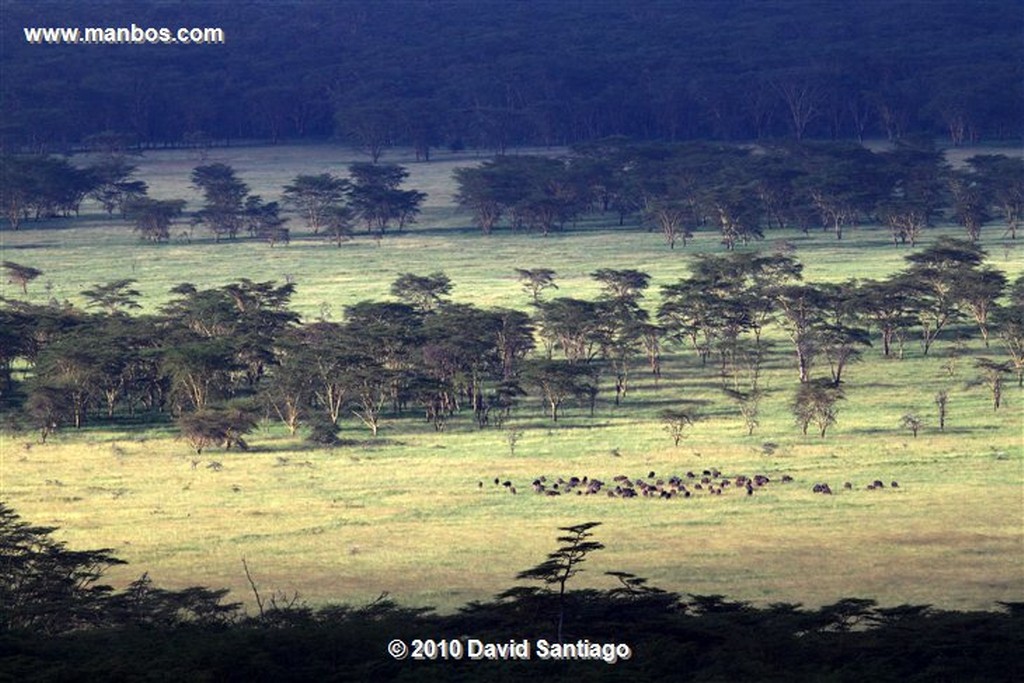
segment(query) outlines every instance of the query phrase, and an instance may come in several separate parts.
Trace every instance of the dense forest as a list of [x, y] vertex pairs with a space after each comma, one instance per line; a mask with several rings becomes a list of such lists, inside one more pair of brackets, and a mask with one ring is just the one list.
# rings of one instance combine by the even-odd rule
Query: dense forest
[[[906, 2], [699, 2], [367, 2], [198, 3], [105, 1], [82, 4], [9, 0], [4, 3], [0, 143], [7, 152], [62, 150], [93, 145], [115, 133], [134, 145], [220, 144], [241, 139], [289, 140], [337, 137], [365, 147], [375, 155], [392, 145], [413, 146], [424, 159], [433, 147], [502, 150], [515, 145], [566, 145], [617, 134], [640, 139], [898, 139], [909, 133], [941, 135], [955, 144], [1020, 138], [1024, 119], [1020, 49], [1022, 17], [1017, 3], [1005, 0]], [[220, 27], [226, 42], [212, 45], [38, 45], [24, 40], [24, 27]]]

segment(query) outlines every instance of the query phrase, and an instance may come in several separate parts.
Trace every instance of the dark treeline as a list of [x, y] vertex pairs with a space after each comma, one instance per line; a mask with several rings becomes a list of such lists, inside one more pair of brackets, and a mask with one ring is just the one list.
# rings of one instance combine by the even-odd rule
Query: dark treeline
[[[0, 210], [9, 227], [17, 231], [27, 221], [78, 216], [84, 201], [91, 198], [111, 217], [117, 212], [121, 218], [134, 224], [135, 230], [143, 241], [163, 243], [172, 239], [172, 228], [188, 206], [185, 199], [153, 199], [147, 183], [134, 177], [138, 169], [125, 154], [114, 152], [85, 167], [78, 167], [63, 158], [49, 155], [0, 156]], [[401, 187], [409, 172], [404, 167], [387, 164], [351, 163], [348, 179], [328, 173], [297, 176], [281, 190], [284, 204], [302, 218], [314, 236], [320, 234], [339, 246], [352, 237], [356, 224], [361, 222], [368, 232], [380, 240], [389, 229], [400, 231], [416, 220], [426, 193]], [[216, 242], [236, 239], [242, 232], [273, 245], [290, 242], [290, 232], [279, 201], [268, 201], [253, 193], [232, 167], [220, 162], [196, 166], [190, 176], [192, 188], [203, 195], [203, 205], [190, 213], [189, 228], [173, 236], [184, 237], [191, 243], [196, 225], [210, 231]]]
[[[16, 681], [123, 680], [314, 681], [345, 680], [521, 680], [528, 679], [661, 681], [747, 680], [766, 681], [1017, 681], [1024, 673], [1018, 653], [1024, 644], [1021, 603], [1002, 603], [999, 612], [951, 612], [924, 605], [878, 606], [873, 600], [848, 598], [813, 610], [792, 602], [759, 607], [719, 595], [681, 595], [649, 586], [644, 578], [621, 571], [604, 571], [604, 581], [618, 581], [616, 588], [601, 590], [577, 587], [583, 562], [593, 574], [600, 570], [594, 554], [605, 546], [594, 539], [595, 522], [560, 528], [559, 547], [538, 565], [522, 570], [515, 578], [541, 584], [514, 586], [486, 602], [472, 602], [450, 616], [398, 605], [384, 594], [370, 605], [310, 608], [296, 596], [261, 596], [253, 579], [258, 614], [247, 614], [221, 590], [198, 587], [175, 590], [160, 589], [145, 575], [120, 591], [102, 583], [106, 570], [123, 562], [107, 550], [72, 550], [52, 537], [55, 528], [30, 525], [0, 503], [0, 672]], [[470, 661], [469, 639], [498, 644], [530, 642], [530, 661]], [[588, 643], [606, 647], [581, 660], [543, 661], [538, 639], [586, 650]], [[393, 658], [388, 647], [399, 638], [413, 651], [415, 639], [442, 641], [446, 658], [435, 649], [423, 650], [433, 661]], [[629, 658], [618, 658], [612, 643], [629, 646]]]
[[[907, 267], [885, 279], [814, 285], [803, 281], [801, 264], [789, 253], [733, 252], [696, 258], [689, 277], [661, 287], [661, 303], [654, 312], [643, 307], [651, 276], [639, 270], [598, 269], [591, 274], [602, 290], [594, 300], [552, 295], [558, 273], [544, 268], [517, 270], [531, 312], [451, 302], [452, 281], [443, 273], [402, 275], [391, 284], [392, 301], [366, 301], [347, 307], [342, 323], [322, 318], [302, 323], [288, 306], [296, 285], [244, 280], [208, 290], [185, 283], [172, 289], [173, 299], [154, 314], [128, 315], [140, 306], [132, 279], [111, 282], [83, 290], [84, 310], [52, 300], [47, 306], [6, 299], [0, 309], [0, 396], [14, 423], [39, 430], [42, 439], [63, 426], [80, 427], [90, 421], [164, 422], [172, 417], [197, 454], [210, 446], [246, 447], [245, 436], [263, 417], [282, 421], [293, 435], [305, 424], [311, 442], [333, 446], [344, 420], [377, 436], [383, 419], [419, 416], [441, 432], [456, 418], [479, 427], [501, 426], [528, 396], [555, 423], [570, 406], [593, 412], [602, 390], [620, 404], [639, 372], [658, 382], [665, 348], [690, 349], [710, 380], [718, 384], [752, 434], [765, 389], [760, 378], [768, 358], [787, 358], [793, 369], [793, 413], [804, 434], [812, 424], [822, 438], [833, 424], [851, 366], [874, 344], [881, 356], [900, 359], [913, 339], [924, 356], [941, 337], [980, 338], [987, 351], [974, 360], [980, 383], [991, 389], [994, 408], [999, 409], [1004, 381], [1015, 374], [1024, 383], [1024, 277], [1011, 284], [1000, 270], [985, 263], [985, 251], [971, 241], [945, 238], [906, 256]], [[42, 271], [8, 261], [3, 264], [11, 281], [27, 288]], [[665, 424], [692, 423], [698, 415], [665, 411]]]
[[[899, 138], [911, 133], [943, 136], [954, 144], [1021, 137], [1024, 118], [1019, 37], [1024, 19], [1013, 0], [862, 2], [633, 1], [629, 2], [372, 2], [190, 3], [112, 0], [85, 3], [7, 1], [1, 18], [4, 38], [0, 143], [7, 151], [56, 150], [109, 145], [112, 133], [128, 144], [145, 146], [221, 144], [240, 139], [277, 140], [339, 136], [363, 147], [374, 160], [391, 145], [412, 146], [422, 160], [436, 147], [503, 150], [516, 145], [566, 145], [613, 135], [662, 140], [804, 138], [830, 139]], [[217, 45], [28, 45], [23, 27], [128, 27], [220, 27], [227, 41]]]
[[[971, 241], [980, 240], [984, 226], [997, 222], [1004, 236], [1015, 240], [1024, 212], [1024, 159], [984, 153], [968, 158], [962, 168], [953, 168], [930, 140], [904, 138], [887, 151], [874, 152], [856, 143], [833, 142], [744, 145], [703, 142], [675, 143], [640, 143], [617, 137], [579, 144], [564, 158], [530, 155], [497, 156], [477, 166], [455, 169], [456, 200], [486, 235], [502, 226], [548, 234], [589, 215], [605, 214], [617, 217], [618, 227], [642, 225], [661, 234], [670, 248], [682, 245], [698, 230], [719, 232], [727, 249], [762, 239], [767, 230], [825, 228], [840, 240], [849, 226], [877, 222], [888, 228], [893, 243], [915, 245], [927, 227], [945, 221], [960, 223]], [[191, 228], [183, 233], [191, 243], [194, 226], [204, 226], [218, 242], [245, 233], [273, 244], [289, 241], [288, 209], [312, 232], [339, 246], [352, 237], [359, 222], [377, 239], [415, 222], [426, 194], [401, 187], [409, 174], [403, 166], [366, 163], [350, 164], [347, 178], [328, 173], [296, 176], [281, 192], [283, 206], [253, 194], [231, 166], [221, 163], [198, 165], [191, 173], [192, 187], [203, 195], [203, 205], [189, 212]], [[0, 208], [8, 226], [18, 230], [27, 220], [76, 215], [87, 198], [133, 223], [142, 240], [166, 242], [188, 203], [183, 199], [152, 199], [129, 156], [113, 150], [83, 168], [51, 155], [0, 156]]]
[[1002, 155], [975, 155], [961, 169], [953, 169], [929, 140], [900, 140], [891, 150], [875, 153], [856, 143], [814, 143], [741, 146], [707, 142], [638, 144], [619, 137], [578, 144], [566, 159], [527, 155], [499, 156], [476, 167], [455, 170], [458, 191], [455, 198], [486, 235], [501, 223], [547, 234], [591, 212], [615, 212], [621, 227], [627, 219], [640, 219], [651, 231], [658, 230], [671, 248], [686, 243], [697, 229], [718, 230], [727, 249], [762, 239], [767, 229], [824, 227], [841, 240], [846, 226], [878, 221], [889, 229], [894, 244], [915, 244], [926, 228], [942, 218], [964, 225], [969, 240], [978, 241], [984, 225], [1001, 218], [1004, 237], [1015, 238], [1024, 209], [1024, 161]]

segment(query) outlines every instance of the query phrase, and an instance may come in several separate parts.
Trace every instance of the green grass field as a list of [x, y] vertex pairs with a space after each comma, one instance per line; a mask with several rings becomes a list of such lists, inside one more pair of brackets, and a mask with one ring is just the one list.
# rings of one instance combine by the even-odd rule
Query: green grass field
[[[443, 434], [409, 418], [388, 422], [376, 442], [349, 420], [340, 435], [350, 443], [331, 450], [311, 449], [273, 423], [252, 434], [250, 453], [208, 451], [199, 458], [166, 427], [66, 430], [41, 446], [32, 434], [0, 435], [0, 497], [31, 523], [61, 526], [60, 537], [76, 548], [110, 547], [131, 565], [113, 570], [110, 579], [120, 587], [146, 570], [158, 585], [230, 587], [236, 600], [251, 597], [240, 559], [245, 558], [263, 594], [297, 592], [312, 604], [369, 601], [385, 590], [402, 603], [451, 609], [513, 586], [515, 573], [539, 563], [554, 546], [557, 526], [600, 520], [596, 535], [608, 548], [593, 556], [577, 584], [611, 588], [603, 570], [630, 571], [667, 590], [757, 601], [823, 604], [845, 597], [870, 597], [886, 605], [928, 603], [952, 609], [991, 609], [996, 601], [1024, 600], [1024, 395], [1009, 385], [998, 413], [985, 386], [974, 386], [973, 356], [1002, 354], [973, 339], [954, 360], [952, 339], [944, 337], [926, 358], [913, 340], [904, 361], [885, 360], [875, 348], [847, 373], [847, 400], [828, 438], [801, 435], [787, 409], [798, 375], [781, 336], [764, 380], [769, 391], [753, 436], [690, 351], [672, 349], [657, 387], [638, 367], [632, 391], [618, 408], [603, 394], [593, 417], [577, 406], [555, 425], [533, 404], [514, 413], [511, 426], [523, 432], [512, 456], [503, 429], [477, 430], [468, 416], [455, 419]], [[210, 288], [242, 278], [296, 282], [293, 308], [308, 320], [326, 311], [339, 320], [345, 306], [365, 299], [383, 299], [398, 273], [444, 271], [453, 279], [455, 301], [525, 308], [528, 298], [515, 279], [514, 267], [557, 270], [558, 295], [587, 298], [598, 292], [588, 273], [600, 267], [643, 269], [653, 277], [648, 309], [657, 306], [657, 288], [685, 276], [692, 254], [722, 250], [714, 233], [699, 233], [687, 247], [670, 251], [656, 233], [609, 228], [611, 217], [592, 216], [567, 233], [546, 237], [502, 232], [482, 237], [452, 205], [451, 169], [476, 161], [470, 156], [410, 166], [409, 186], [430, 193], [418, 226], [378, 243], [362, 235], [338, 249], [305, 233], [293, 218], [293, 242], [285, 247], [252, 242], [214, 244], [204, 234], [165, 245], [142, 244], [127, 223], [109, 220], [90, 204], [79, 221], [51, 221], [1, 233], [3, 258], [45, 270], [29, 287], [29, 300], [42, 303], [52, 296], [82, 306], [81, 289], [118, 278], [135, 278], [150, 312], [169, 300], [168, 289], [183, 281]], [[603, 496], [537, 497], [529, 488], [534, 477], [672, 476], [714, 467], [726, 475], [766, 473], [774, 482], [752, 497], [735, 491], [683, 500], [614, 499]], [[808, 282], [884, 277], [901, 268], [908, 250], [891, 247], [884, 229], [852, 229], [839, 244], [827, 233], [769, 232], [764, 248], [783, 238], [794, 245]], [[255, 192], [272, 201], [297, 173], [342, 172], [355, 157], [343, 147], [311, 146], [213, 150], [209, 160], [230, 163]], [[138, 158], [139, 174], [157, 198], [185, 198], [198, 207], [187, 176], [199, 161], [188, 152], [171, 150]], [[700, 402], [702, 416], [676, 449], [658, 421], [658, 411], [685, 401]], [[1006, 245], [996, 224], [982, 238], [990, 260], [1012, 279], [1024, 272], [1021, 245]], [[948, 428], [937, 431], [933, 396], [941, 389], [950, 393]], [[908, 411], [922, 415], [927, 424], [916, 439], [897, 424]], [[926, 237], [961, 234], [956, 226], [939, 227]], [[811, 493], [817, 482], [829, 482], [833, 497]], [[517, 496], [494, 484], [494, 477], [515, 483]], [[876, 478], [888, 484], [884, 490], [864, 490]], [[3, 296], [21, 296], [8, 285]]]

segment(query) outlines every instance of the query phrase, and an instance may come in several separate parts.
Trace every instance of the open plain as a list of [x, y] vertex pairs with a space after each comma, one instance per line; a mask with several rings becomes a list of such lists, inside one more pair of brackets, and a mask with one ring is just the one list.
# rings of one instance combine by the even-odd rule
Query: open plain
[[[339, 447], [315, 448], [268, 419], [249, 437], [250, 451], [211, 449], [196, 455], [171, 424], [92, 424], [64, 430], [40, 444], [34, 431], [5, 431], [0, 437], [0, 498], [33, 524], [60, 526], [59, 537], [75, 548], [110, 548], [129, 565], [111, 569], [108, 578], [120, 587], [147, 571], [157, 585], [229, 587], [235, 600], [251, 599], [242, 558], [264, 595], [294, 596], [312, 604], [369, 602], [383, 591], [405, 605], [432, 605], [446, 612], [513, 586], [516, 573], [539, 562], [553, 546], [557, 527], [599, 520], [596, 536], [607, 548], [590, 558], [577, 586], [613, 587], [604, 571], [629, 571], [666, 590], [769, 603], [826, 604], [845, 597], [869, 597], [884, 605], [927, 604], [958, 610], [989, 609], [1024, 596], [1024, 393], [1010, 380], [997, 411], [972, 359], [1003, 352], [971, 335], [967, 321], [946, 331], [926, 357], [912, 336], [903, 359], [883, 358], [877, 343], [849, 368], [838, 422], [825, 437], [799, 431], [788, 408], [798, 380], [792, 353], [778, 326], [766, 331], [773, 346], [764, 371], [765, 396], [753, 435], [691, 348], [666, 346], [663, 376], [656, 382], [639, 363], [629, 392], [619, 406], [606, 376], [594, 410], [572, 405], [555, 424], [536, 400], [525, 401], [502, 427], [477, 428], [470, 415], [454, 417], [442, 433], [415, 417], [387, 418], [377, 439], [353, 418], [344, 419]], [[184, 219], [169, 244], [142, 243], [130, 225], [87, 201], [79, 219], [49, 219], [1, 234], [3, 259], [33, 265], [46, 273], [28, 287], [27, 299], [38, 304], [53, 298], [83, 307], [82, 289], [121, 278], [135, 279], [144, 312], [155, 312], [180, 282], [215, 288], [243, 278], [296, 283], [291, 307], [304, 319], [342, 319], [348, 304], [389, 298], [388, 287], [401, 273], [445, 272], [453, 281], [452, 301], [529, 310], [529, 298], [516, 279], [515, 268], [549, 268], [557, 272], [558, 295], [589, 298], [599, 291], [589, 274], [599, 268], [632, 268], [651, 274], [646, 309], [657, 310], [660, 288], [687, 276], [695, 253], [723, 253], [717, 233], [698, 231], [691, 243], [671, 251], [656, 233], [596, 212], [552, 236], [502, 230], [485, 237], [454, 204], [452, 169], [480, 162], [476, 156], [441, 154], [428, 164], [395, 152], [383, 160], [409, 168], [408, 186], [428, 193], [418, 224], [378, 241], [360, 233], [339, 247], [308, 233], [292, 214], [292, 242], [274, 247], [250, 240], [216, 243], [199, 229], [186, 240]], [[345, 147], [312, 145], [213, 149], [202, 162], [189, 150], [150, 152], [134, 160], [155, 198], [182, 198], [199, 208], [188, 174], [198, 163], [225, 162], [265, 200], [280, 200], [281, 188], [299, 173], [343, 172], [357, 157]], [[742, 249], [772, 249], [785, 242], [811, 283], [883, 278], [901, 269], [910, 248], [893, 246], [885, 228], [864, 224], [837, 241], [826, 231], [767, 230], [765, 240]], [[624, 499], [598, 495], [536, 495], [530, 482], [563, 478], [666, 480], [708, 470], [727, 478], [762, 474], [772, 481], [751, 496], [733, 488], [720, 495]], [[989, 262], [1012, 280], [1024, 274], [1024, 245], [1007, 241], [995, 223], [981, 237]], [[675, 447], [658, 417], [662, 409], [698, 405], [700, 417]], [[934, 396], [944, 390], [950, 397], [946, 427], [938, 431]], [[942, 235], [960, 236], [963, 229], [947, 221], [925, 233], [924, 246]], [[907, 413], [920, 415], [925, 424], [916, 437], [899, 424]], [[832, 496], [812, 492], [818, 483], [829, 483]], [[22, 296], [6, 284], [4, 297]]]

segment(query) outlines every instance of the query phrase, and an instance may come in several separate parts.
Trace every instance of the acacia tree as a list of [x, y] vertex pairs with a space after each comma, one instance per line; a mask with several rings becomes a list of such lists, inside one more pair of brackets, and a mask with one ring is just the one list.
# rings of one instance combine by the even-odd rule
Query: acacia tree
[[920, 430], [924, 425], [923, 420], [914, 414], [909, 413], [902, 416], [900, 422], [900, 426], [910, 430], [915, 438], [917, 437]]
[[944, 431], [948, 411], [949, 395], [947, 390], [944, 389], [939, 391], [935, 395], [934, 400], [936, 404], [938, 412], [939, 428], [940, 431]]
[[485, 235], [491, 233], [507, 209], [507, 199], [504, 195], [502, 185], [496, 176], [501, 172], [498, 160], [484, 162], [481, 166], [473, 168], [456, 168], [453, 173], [458, 189], [455, 195], [455, 201], [461, 207], [472, 212], [474, 221]]
[[30, 385], [24, 409], [34, 427], [39, 430], [41, 443], [46, 443], [47, 438], [72, 419], [73, 407], [71, 399], [64, 387], [50, 385], [37, 380]]
[[286, 244], [290, 241], [290, 232], [285, 226], [285, 220], [280, 217], [280, 208], [277, 202], [264, 202], [259, 195], [249, 195], [245, 201], [243, 211], [243, 221], [250, 235], [269, 243], [271, 247], [280, 242]]
[[823, 309], [827, 304], [825, 295], [820, 288], [810, 285], [790, 285], [780, 289], [775, 299], [782, 313], [782, 324], [793, 344], [796, 354], [800, 380], [802, 384], [810, 382], [810, 370], [815, 356], [820, 348], [818, 331]]
[[501, 363], [503, 381], [513, 381], [517, 376], [520, 363], [535, 347], [533, 321], [525, 312], [509, 309], [499, 308], [494, 310], [490, 313], [500, 319], [500, 324], [496, 326], [496, 347]]
[[589, 274], [592, 278], [602, 285], [602, 297], [607, 300], [622, 304], [635, 303], [642, 299], [651, 279], [649, 274], [633, 269], [616, 269], [602, 268]]
[[690, 203], [682, 200], [660, 199], [652, 199], [647, 201], [644, 210], [644, 217], [657, 226], [672, 251], [679, 240], [685, 248], [688, 238], [694, 236], [690, 224], [695, 221], [693, 208]]
[[256, 412], [249, 406], [235, 403], [222, 407], [205, 407], [194, 412], [181, 414], [176, 421], [182, 435], [199, 455], [204, 449], [214, 446], [222, 446], [229, 449], [236, 445], [242, 450], [247, 450], [248, 446], [244, 438], [257, 424]]
[[729, 156], [724, 159], [721, 165], [700, 191], [700, 200], [704, 211], [719, 228], [721, 236], [721, 242], [728, 251], [733, 251], [739, 243], [745, 244], [763, 238], [762, 223], [763, 206], [760, 200], [757, 185], [746, 158]]
[[350, 194], [350, 205], [357, 216], [364, 221], [368, 232], [374, 232], [377, 238], [381, 238], [392, 224], [397, 223], [399, 231], [406, 225], [414, 222], [426, 197], [425, 193], [415, 190], [403, 190], [399, 188], [409, 174], [405, 168], [397, 165], [378, 165], [366, 163], [357, 163], [349, 166], [352, 183]]
[[177, 340], [162, 353], [162, 369], [171, 382], [171, 388], [179, 410], [189, 409], [194, 412], [201, 411], [218, 399], [229, 395], [231, 391], [231, 372], [236, 369], [234, 349], [224, 340], [210, 339], [193, 339], [189, 340]]
[[523, 372], [524, 380], [538, 389], [547, 407], [547, 411], [552, 421], [556, 422], [566, 400], [572, 397], [583, 397], [592, 396], [597, 382], [597, 367], [557, 360], [533, 360], [524, 365]]
[[220, 603], [228, 591], [193, 587], [172, 591], [154, 588], [147, 574], [129, 584], [125, 590], [117, 592], [101, 581], [109, 568], [127, 563], [112, 555], [110, 549], [73, 550], [52, 537], [57, 528], [29, 525], [10, 508], [0, 502], [0, 603], [5, 607], [0, 613], [0, 634], [17, 639], [23, 637], [51, 639], [62, 635], [102, 629], [112, 630], [128, 626], [157, 630], [180, 627], [189, 624], [204, 627], [222, 627], [237, 621], [239, 603]]
[[1013, 365], [1008, 361], [1004, 362], [999, 362], [989, 358], [977, 358], [976, 365], [980, 374], [979, 381], [988, 385], [992, 393], [993, 399], [993, 410], [999, 410], [1002, 400], [1002, 390], [1005, 376], [1011, 373]]
[[533, 345], [528, 320], [524, 314], [500, 309], [495, 310], [481, 309], [465, 304], [450, 304], [424, 318], [423, 331], [424, 337], [420, 367], [421, 373], [434, 383], [434, 394], [440, 397], [442, 409], [450, 413], [468, 404], [480, 428], [488, 425], [493, 411], [500, 421], [506, 416], [522, 393], [517, 377], [518, 364]]
[[148, 187], [145, 182], [137, 180], [131, 180], [131, 176], [136, 172], [137, 167], [128, 163], [122, 156], [113, 156], [90, 168], [96, 179], [96, 187], [90, 192], [90, 196], [100, 202], [106, 212], [110, 215], [117, 209], [124, 216], [128, 203], [143, 197], [148, 193]]
[[678, 447], [685, 433], [686, 428], [693, 424], [694, 418], [690, 412], [676, 409], [666, 409], [661, 412], [660, 417], [664, 430], [668, 432], [673, 442], [674, 446]]
[[[518, 573], [516, 579], [540, 581], [547, 586], [558, 586], [558, 604], [557, 637], [560, 644], [562, 640], [566, 601], [566, 591], [568, 582], [582, 570], [580, 566], [590, 554], [605, 547], [601, 542], [589, 540], [593, 535], [590, 530], [600, 525], [600, 522], [590, 522], [558, 528], [567, 534], [556, 539], [563, 545], [549, 555], [545, 561], [531, 568]], [[511, 597], [510, 592], [500, 597]]]
[[346, 321], [345, 327], [352, 351], [356, 354], [370, 358], [388, 370], [399, 372], [413, 369], [415, 355], [422, 343], [423, 336], [422, 331], [423, 317], [420, 311], [406, 303], [365, 301], [346, 307], [345, 312]]
[[339, 108], [334, 115], [338, 129], [355, 144], [357, 148], [370, 157], [372, 164], [376, 165], [387, 147], [393, 145], [396, 126], [394, 113], [397, 105], [393, 102], [379, 102], [379, 95], [372, 100], [373, 104], [366, 104], [365, 100], [354, 98]]
[[34, 189], [30, 172], [32, 160], [19, 157], [3, 155], [0, 159], [0, 209], [12, 229], [17, 231], [28, 215], [29, 209], [33, 200]]
[[75, 428], [82, 428], [90, 410], [98, 400], [107, 377], [115, 377], [121, 373], [116, 367], [117, 359], [101, 335], [96, 333], [94, 324], [85, 323], [69, 330], [43, 347], [36, 361], [35, 375], [40, 385], [60, 390], [65, 394], [70, 411], [71, 422]]
[[962, 239], [942, 238], [933, 245], [919, 252], [907, 255], [905, 259], [910, 265], [900, 278], [912, 293], [914, 305], [921, 328], [923, 353], [927, 355], [936, 338], [948, 324], [960, 317], [960, 283], [975, 276], [985, 256], [984, 249], [973, 243]]
[[823, 226], [831, 229], [838, 240], [843, 238], [845, 228], [856, 222], [859, 217], [871, 211], [884, 194], [884, 177], [881, 173], [879, 160], [869, 151], [858, 145], [829, 143], [818, 145], [806, 145], [799, 148], [797, 160], [801, 173], [794, 181], [798, 203], [803, 203], [818, 213]]
[[781, 73], [772, 78], [772, 85], [789, 114], [788, 122], [795, 138], [798, 142], [803, 140], [809, 124], [822, 113], [824, 99], [824, 89], [821, 83], [817, 82], [820, 77], [817, 73], [809, 70], [791, 70], [787, 73]]
[[538, 310], [537, 319], [540, 335], [547, 347], [549, 357], [555, 348], [559, 348], [570, 363], [590, 363], [607, 343], [607, 330], [602, 320], [602, 303], [566, 297], [560, 297], [537, 305]]
[[267, 367], [273, 363], [273, 340], [283, 331], [298, 321], [298, 315], [288, 309], [288, 303], [295, 289], [293, 282], [278, 286], [274, 281], [256, 282], [245, 278], [220, 288], [200, 290], [187, 283], [175, 287], [172, 292], [180, 296], [162, 309], [166, 320], [173, 326], [186, 328], [193, 336], [185, 341], [190, 344], [193, 340], [218, 342], [232, 353], [231, 370], [244, 380], [249, 389], [255, 388]]
[[411, 305], [423, 313], [429, 313], [444, 304], [452, 289], [452, 283], [450, 278], [442, 272], [438, 271], [425, 276], [421, 276], [410, 273], [401, 274], [392, 284], [390, 290], [392, 295]]
[[651, 327], [648, 323], [648, 312], [633, 304], [617, 304], [610, 302], [603, 302], [599, 312], [603, 329], [601, 355], [609, 365], [615, 380], [615, 404], [619, 405], [628, 392], [631, 366], [635, 358], [648, 349]]
[[334, 206], [328, 208], [324, 213], [324, 218], [323, 226], [325, 234], [331, 237], [336, 244], [336, 246], [340, 248], [343, 242], [351, 238], [352, 230], [356, 219], [356, 215], [353, 209], [347, 206]]
[[592, 198], [586, 178], [565, 161], [540, 157], [532, 168], [528, 169], [528, 194], [516, 204], [515, 211], [529, 229], [540, 229], [543, 235], [547, 235], [554, 229], [562, 230], [567, 222], [575, 223], [578, 217], [589, 209], [592, 203]]
[[[1011, 300], [1011, 306], [996, 309], [993, 315], [996, 336], [1008, 354], [1018, 379], [1018, 386], [1024, 387], [1024, 306], [1019, 302]], [[1014, 290], [1024, 290], [1024, 277], [1017, 279]]]
[[932, 141], [913, 140], [899, 140], [894, 150], [881, 155], [885, 168], [883, 176], [889, 186], [878, 204], [878, 214], [891, 228], [894, 244], [910, 242], [913, 247], [925, 228], [931, 225], [934, 218], [941, 210], [947, 185], [946, 177], [949, 171], [942, 152], [935, 149]]
[[95, 170], [75, 167], [68, 159], [46, 156], [6, 158], [1, 159], [5, 172], [0, 177], [3, 186], [0, 190], [0, 201], [13, 227], [17, 229], [22, 217], [32, 216], [36, 219], [61, 216], [66, 217], [78, 213], [82, 202], [96, 187], [99, 181]]
[[295, 434], [302, 421], [306, 418], [313, 395], [313, 387], [308, 370], [304, 364], [307, 359], [302, 356], [301, 352], [293, 353], [284, 352], [276, 354], [277, 362], [271, 374], [268, 382], [261, 386], [260, 397], [264, 405], [278, 417], [287, 427], [291, 435]]
[[378, 435], [380, 427], [380, 420], [389, 399], [394, 395], [395, 383], [394, 373], [367, 359], [351, 368], [347, 378], [351, 387], [352, 403], [351, 412], [370, 430], [373, 437]]
[[1001, 270], [990, 267], [965, 270], [956, 282], [957, 294], [960, 305], [969, 312], [978, 326], [986, 347], [989, 347], [989, 320], [991, 311], [997, 306], [996, 302], [1006, 287], [1008, 280]]
[[6, 400], [15, 386], [12, 372], [15, 362], [20, 358], [27, 357], [32, 344], [32, 337], [36, 324], [36, 317], [25, 311], [13, 306], [8, 305], [0, 308], [0, 400]]
[[844, 399], [843, 390], [828, 379], [805, 382], [801, 384], [791, 405], [791, 409], [802, 431], [806, 436], [809, 425], [813, 422], [818, 428], [820, 437], [824, 438], [828, 428], [836, 424], [839, 409], [838, 402]]
[[290, 184], [285, 186], [283, 193], [284, 201], [302, 213], [308, 225], [316, 235], [323, 229], [328, 228], [332, 219], [332, 214], [336, 215], [338, 210], [343, 207], [351, 188], [350, 182], [346, 179], [337, 177], [329, 173], [316, 175], [297, 175]]
[[823, 314], [817, 332], [820, 348], [829, 363], [833, 381], [837, 385], [841, 384], [843, 372], [849, 364], [860, 360], [862, 347], [871, 346], [869, 330], [861, 326], [863, 321], [859, 288], [853, 280], [841, 283], [830, 283], [819, 286], [824, 296]]
[[645, 348], [645, 340], [650, 331], [649, 315], [639, 304], [650, 281], [650, 275], [635, 269], [616, 270], [605, 268], [591, 273], [591, 277], [601, 283], [602, 291], [599, 302], [601, 306], [598, 312], [604, 329], [602, 335], [602, 355], [610, 365], [615, 376], [616, 406], [627, 392], [631, 360]]
[[1024, 215], [1024, 160], [1016, 157], [1008, 157], [1004, 155], [977, 155], [966, 160], [976, 174], [984, 195], [996, 212], [1002, 215], [1005, 223], [1005, 235], [1015, 240]]
[[127, 402], [129, 412], [134, 413], [134, 400], [152, 390], [159, 381], [153, 359], [153, 349], [157, 344], [155, 331], [147, 318], [118, 314], [99, 316], [82, 330], [75, 330], [72, 334], [79, 339], [78, 344], [89, 350], [98, 369], [93, 392], [106, 403], [107, 418], [113, 417], [116, 406], [122, 401]]
[[136, 231], [140, 234], [141, 239], [156, 242], [167, 242], [170, 237], [170, 227], [174, 219], [181, 215], [187, 202], [179, 199], [169, 200], [158, 200], [147, 197], [140, 197], [129, 200], [124, 207], [125, 218], [134, 222]]
[[963, 169], [949, 172], [948, 183], [953, 202], [953, 216], [966, 230], [969, 239], [973, 242], [977, 242], [980, 238], [983, 225], [992, 218], [988, 210], [988, 199], [985, 189], [979, 181], [977, 174]]
[[244, 223], [244, 203], [250, 188], [237, 177], [234, 169], [226, 164], [217, 163], [195, 167], [191, 175], [191, 180], [194, 187], [203, 193], [205, 205], [197, 214], [197, 222], [206, 224], [218, 241], [223, 235], [234, 240]]
[[710, 293], [697, 278], [688, 278], [671, 285], [662, 286], [662, 302], [657, 312], [658, 319], [668, 338], [680, 343], [689, 342], [700, 357], [702, 364], [706, 363], [715, 345], [721, 322], [719, 299]]
[[858, 289], [858, 300], [857, 305], [862, 315], [866, 316], [876, 326], [881, 337], [883, 355], [890, 358], [895, 344], [897, 357], [903, 359], [907, 332], [914, 323], [913, 291], [901, 276], [882, 281], [864, 281]]
[[514, 269], [524, 290], [531, 295], [535, 305], [540, 303], [540, 294], [543, 290], [551, 288], [558, 289], [558, 285], [554, 282], [556, 274], [554, 270], [546, 268], [524, 269]]
[[89, 289], [82, 291], [82, 296], [88, 301], [86, 308], [100, 308], [108, 315], [124, 314], [128, 310], [141, 308], [138, 299], [142, 296], [140, 291], [132, 287], [137, 280], [131, 279], [119, 279], [108, 283], [96, 285]]
[[363, 358], [356, 355], [356, 344], [349, 336], [349, 330], [337, 323], [320, 321], [284, 330], [276, 339], [275, 365], [272, 369], [272, 386], [277, 385], [277, 390], [270, 389], [274, 402], [281, 402], [286, 423], [293, 418], [296, 423], [307, 413], [319, 415], [333, 427], [337, 426], [352, 393], [352, 384], [348, 369], [362, 362]]

